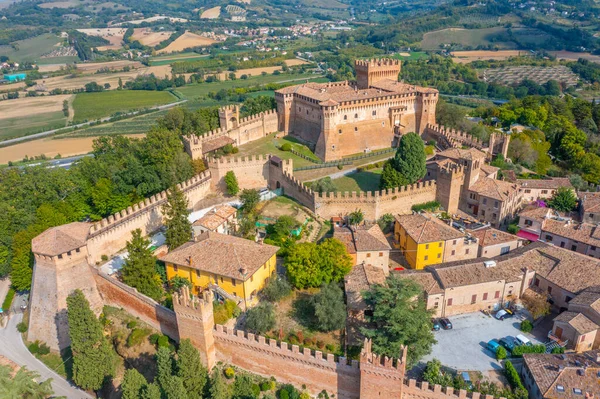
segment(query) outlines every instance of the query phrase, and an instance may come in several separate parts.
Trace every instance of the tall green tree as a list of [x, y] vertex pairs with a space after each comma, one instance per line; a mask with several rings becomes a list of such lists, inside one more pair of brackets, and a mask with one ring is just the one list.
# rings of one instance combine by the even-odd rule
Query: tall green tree
[[142, 389], [140, 398], [144, 399], [161, 399], [161, 393], [160, 388], [156, 383], [148, 384], [148, 385]]
[[51, 396], [53, 392], [51, 385], [51, 378], [39, 383], [39, 374], [28, 370], [24, 367], [20, 368], [15, 374], [10, 366], [0, 365], [0, 397], [7, 399], [45, 399]]
[[276, 320], [274, 308], [272, 304], [268, 302], [263, 302], [247, 311], [246, 320], [246, 325], [247, 329], [258, 334], [264, 334], [274, 328], [276, 323]]
[[234, 172], [232, 171], [228, 171], [224, 177], [224, 181], [226, 185], [227, 193], [230, 195], [237, 195], [239, 191], [239, 186], [237, 178]]
[[163, 207], [163, 214], [165, 215], [166, 241], [167, 246], [171, 249], [181, 246], [192, 238], [192, 229], [191, 224], [188, 219], [188, 201], [184, 194], [177, 186], [173, 186], [168, 192], [167, 196], [167, 200]]
[[427, 310], [423, 295], [423, 290], [420, 285], [412, 280], [405, 279], [395, 276], [391, 276], [387, 278], [385, 286], [373, 285], [370, 290], [363, 293], [364, 300], [368, 307], [372, 309], [372, 314], [365, 316], [370, 325], [360, 329], [364, 336], [372, 340], [374, 353], [398, 359], [401, 355], [401, 346], [408, 346], [408, 368], [412, 367], [424, 356], [431, 352], [432, 345], [436, 342], [431, 331], [431, 321], [432, 311]]
[[225, 380], [221, 372], [217, 369], [215, 369], [212, 374], [210, 379], [209, 396], [212, 399], [230, 399], [229, 386]]
[[575, 209], [577, 205], [577, 198], [573, 190], [567, 187], [559, 187], [555, 192], [552, 197], [549, 201], [549, 206], [554, 209], [558, 211], [565, 212], [569, 212]]
[[122, 393], [122, 399], [137, 399], [141, 397], [143, 388], [145, 388], [148, 384], [146, 378], [140, 373], [136, 369], [132, 368], [126, 370], [123, 381], [121, 385]]
[[346, 307], [344, 301], [344, 293], [337, 283], [331, 283], [322, 287], [320, 292], [312, 297], [312, 301], [319, 330], [324, 331], [342, 330], [345, 326], [346, 320]]
[[395, 168], [393, 160], [389, 160], [391, 161], [386, 162], [383, 169], [380, 180], [380, 190], [388, 189], [402, 186], [407, 184], [406, 180]]
[[150, 241], [142, 236], [141, 229], [137, 229], [132, 232], [132, 238], [126, 245], [128, 256], [121, 271], [123, 280], [126, 284], [136, 289], [143, 294], [159, 302], [163, 295], [163, 290], [160, 277], [156, 272], [156, 260], [150, 248]]
[[256, 207], [260, 201], [260, 196], [257, 190], [253, 189], [243, 189], [240, 195], [240, 199], [242, 203], [242, 208], [245, 214], [253, 214], [256, 209]]
[[412, 184], [425, 176], [426, 172], [426, 160], [425, 147], [423, 141], [419, 135], [415, 133], [407, 133], [401, 137], [398, 149], [394, 158], [394, 165], [399, 174], [405, 178], [407, 184]]
[[156, 354], [157, 372], [156, 381], [163, 390], [166, 385], [168, 380], [173, 374], [174, 365], [170, 350], [168, 348], [159, 346]]
[[359, 225], [364, 219], [364, 213], [359, 209], [354, 210], [356, 211], [351, 212], [348, 216], [348, 222], [352, 225]]
[[67, 297], [67, 315], [69, 327], [69, 334], [73, 356], [73, 381], [82, 388], [88, 390], [97, 390], [101, 388], [106, 378], [114, 374], [114, 355], [110, 344], [104, 335], [102, 325], [91, 309], [88, 301], [81, 290], [76, 290]]
[[177, 374], [183, 382], [184, 387], [190, 399], [201, 399], [203, 395], [208, 379], [208, 374], [207, 370], [202, 364], [199, 352], [192, 344], [189, 339], [185, 339], [180, 342], [180, 345], [177, 354], [176, 364]]

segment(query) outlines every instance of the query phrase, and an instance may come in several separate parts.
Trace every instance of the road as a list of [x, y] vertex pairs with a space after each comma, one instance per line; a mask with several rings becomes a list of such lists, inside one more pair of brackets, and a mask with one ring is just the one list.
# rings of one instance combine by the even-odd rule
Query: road
[[[107, 122], [113, 117], [105, 117], [98, 120], [90, 121], [70, 126], [38, 133], [6, 140], [0, 142], [0, 146], [8, 146], [19, 142], [32, 140], [55, 134], [56, 133], [66, 129], [78, 128], [87, 126], [93, 123], [102, 122]], [[159, 106], [151, 109], [154, 111], [158, 111], [171, 108], [187, 102], [187, 100], [182, 100], [177, 102]], [[136, 111], [128, 113], [121, 115], [123, 116], [134, 116], [140, 113], [142, 111]]]
[[[94, 397], [83, 391], [73, 386], [67, 381], [49, 368], [31, 354], [25, 345], [20, 334], [16, 328], [17, 324], [22, 320], [22, 313], [13, 313], [5, 328], [0, 328], [0, 355], [4, 356], [19, 365], [27, 367], [27, 369], [38, 372], [43, 380], [50, 378], [52, 379], [52, 387], [56, 396], [63, 396], [69, 399], [93, 399]], [[18, 302], [16, 306], [18, 309]]]

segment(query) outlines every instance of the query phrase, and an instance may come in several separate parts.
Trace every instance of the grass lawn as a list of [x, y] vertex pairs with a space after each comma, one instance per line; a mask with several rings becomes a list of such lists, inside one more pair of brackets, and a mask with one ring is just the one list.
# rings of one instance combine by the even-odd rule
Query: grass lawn
[[27, 135], [60, 128], [65, 126], [66, 122], [66, 118], [62, 111], [29, 115], [27, 118], [18, 117], [14, 118], [0, 119], [0, 141]]
[[113, 115], [118, 112], [125, 113], [130, 111], [143, 109], [176, 101], [176, 98], [168, 92], [150, 91], [144, 91], [115, 90], [95, 93], [78, 93], [73, 103], [73, 107], [75, 111], [74, 121], [93, 120]]
[[313, 165], [315, 164], [290, 152], [281, 151], [279, 147], [286, 142], [291, 144], [295, 150], [316, 160], [319, 160], [307, 147], [297, 142], [294, 138], [287, 136], [275, 139], [276, 133], [268, 135], [267, 137], [239, 146], [239, 153], [232, 156], [236, 157], [263, 154], [270, 154], [275, 155], [283, 159], [292, 159], [295, 167]]
[[[27, 61], [31, 62], [44, 61], [45, 64], [54, 58], [40, 59], [43, 54], [50, 52], [61, 39], [56, 35], [48, 33], [31, 38], [15, 42], [16, 49], [11, 46], [0, 46], [0, 54], [8, 56], [13, 61], [23, 62]], [[54, 61], [50, 63], [55, 63]]]
[[311, 80], [318, 77], [313, 74], [306, 73], [308, 74], [287, 74], [259, 76], [253, 76], [243, 80], [242, 79], [221, 81], [209, 83], [203, 83], [188, 85], [178, 88], [178, 92], [182, 93], [186, 98], [192, 98], [202, 96], [206, 96], [211, 92], [217, 92], [223, 89], [241, 88], [253, 86], [263, 85], [271, 83], [282, 83], [292, 81], [300, 82], [309, 79]]
[[332, 181], [338, 192], [379, 191], [379, 185], [382, 169], [372, 169], [364, 172], [358, 172], [333, 180]]

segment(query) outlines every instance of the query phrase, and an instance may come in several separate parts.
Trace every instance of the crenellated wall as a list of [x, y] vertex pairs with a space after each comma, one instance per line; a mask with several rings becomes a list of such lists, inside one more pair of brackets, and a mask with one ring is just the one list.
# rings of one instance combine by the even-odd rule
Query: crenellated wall
[[438, 141], [438, 144], [442, 144], [441, 146], [446, 148], [458, 148], [465, 146], [476, 148], [485, 152], [487, 148], [481, 140], [465, 132], [459, 131], [439, 125], [427, 124], [424, 132], [424, 136], [428, 136]]
[[268, 187], [269, 177], [269, 170], [268, 161], [272, 155], [256, 155], [248, 157], [236, 157], [212, 158], [208, 159], [208, 165], [212, 178], [212, 184], [213, 188], [217, 188], [224, 191], [226, 187], [224, 180], [226, 173], [230, 171], [234, 172], [237, 178], [240, 189], [256, 189]]
[[[463, 389], [457, 391], [452, 387], [443, 387], [437, 384], [433, 386], [429, 385], [429, 383], [425, 381], [418, 382], [414, 379], [410, 379], [404, 382], [405, 385], [403, 391], [403, 399], [485, 399], [494, 399], [494, 396], [490, 395], [482, 395], [478, 392], [473, 392], [469, 393]], [[501, 397], [498, 399], [506, 399]]]
[[[223, 137], [227, 137], [234, 141], [236, 147], [264, 137], [269, 134], [278, 131], [278, 119], [276, 110], [272, 109], [246, 118], [242, 118], [234, 123], [228, 120], [225, 122], [222, 117], [220, 128], [211, 131], [200, 136], [192, 135], [189, 137], [183, 137], [184, 147], [187, 153], [194, 159], [200, 159], [206, 156], [203, 150], [203, 144], [216, 140]], [[220, 111], [229, 110], [225, 106]]]
[[[87, 245], [88, 251], [88, 260], [91, 265], [100, 261], [103, 255], [110, 257], [124, 248], [126, 243], [131, 237], [131, 232], [139, 227], [144, 235], [155, 231], [162, 226], [162, 206], [166, 201], [167, 193], [163, 191], [120, 212], [92, 224], [90, 228]], [[208, 194], [210, 190], [211, 174], [206, 172], [178, 185], [185, 194], [188, 200], [188, 206], [191, 208]]]
[[374, 192], [355, 192], [315, 193], [315, 212], [320, 216], [326, 219], [336, 216], [344, 216], [356, 209], [360, 209], [364, 214], [364, 219], [372, 221], [376, 220], [386, 213], [397, 214], [410, 213], [413, 205], [436, 200], [437, 185], [435, 181], [426, 181], [417, 183], [412, 185]]

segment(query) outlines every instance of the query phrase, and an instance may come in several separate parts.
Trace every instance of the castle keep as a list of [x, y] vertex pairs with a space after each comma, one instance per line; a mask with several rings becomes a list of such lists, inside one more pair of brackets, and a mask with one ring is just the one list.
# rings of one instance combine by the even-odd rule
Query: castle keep
[[402, 134], [412, 132], [422, 134], [428, 124], [435, 124], [435, 112], [438, 99], [438, 90], [431, 88], [425, 88], [397, 81], [401, 66], [400, 61], [388, 59], [366, 60], [355, 61], [356, 82], [306, 83], [277, 90], [275, 96], [277, 104], [278, 130], [295, 136], [315, 146], [315, 154], [325, 161], [337, 160], [345, 156], [394, 146]]

